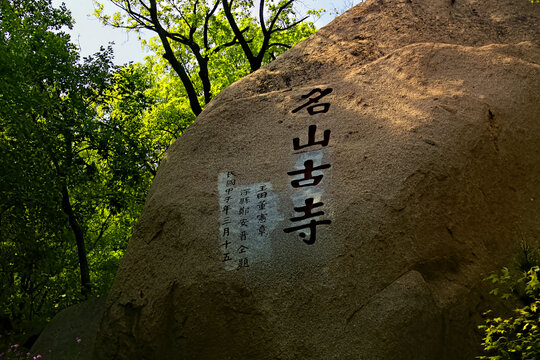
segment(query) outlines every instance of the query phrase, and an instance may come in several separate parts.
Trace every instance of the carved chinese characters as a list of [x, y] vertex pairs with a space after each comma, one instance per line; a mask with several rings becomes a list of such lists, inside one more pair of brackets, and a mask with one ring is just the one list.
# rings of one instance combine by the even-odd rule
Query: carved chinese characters
[[[331, 225], [331, 210], [327, 200], [324, 196], [332, 167], [329, 161], [329, 146], [331, 139], [331, 131], [320, 124], [332, 107], [327, 96], [333, 92], [332, 88], [316, 88], [301, 96], [302, 101], [289, 113], [292, 121], [309, 121], [301, 132], [289, 140], [292, 163], [284, 164], [286, 179], [277, 179], [280, 183], [280, 194], [275, 194], [271, 182], [245, 184], [235, 170], [219, 173], [218, 183], [220, 211], [219, 243], [221, 256], [220, 260], [226, 270], [252, 269], [255, 264], [262, 261], [269, 261], [275, 264], [291, 261], [290, 256], [306, 246], [316, 244], [321, 228]], [[311, 259], [319, 258], [321, 249], [329, 249], [325, 242], [324, 246], [310, 247]], [[286, 217], [279, 213], [280, 199], [285, 205], [284, 209], [289, 213]], [[284, 201], [289, 196], [292, 201]]]
[[[295, 215], [289, 219], [292, 224], [282, 230], [286, 233], [298, 232], [298, 236], [308, 245], [312, 245], [316, 243], [317, 226], [331, 224], [331, 220], [322, 218], [325, 214], [324, 210], [324, 204], [321, 200], [323, 189], [319, 186], [325, 175], [324, 171], [332, 167], [323, 161], [324, 155], [323, 149], [329, 144], [331, 131], [326, 128], [321, 134], [317, 134], [317, 124], [312, 124], [308, 127], [306, 144], [300, 144], [300, 137], [292, 139], [292, 148], [297, 158], [296, 169], [286, 173], [291, 177], [290, 184], [294, 190], [292, 198], [293, 199]], [[331, 104], [327, 102], [319, 102], [326, 96], [332, 92], [331, 88], [322, 89], [316, 88], [301, 97], [308, 100], [293, 110], [293, 115], [304, 110], [309, 114], [311, 120], [315, 122], [322, 116], [328, 112]]]
[[269, 239], [271, 233], [283, 218], [278, 212], [278, 201], [270, 183], [261, 183], [245, 185], [240, 185], [237, 176], [233, 171], [219, 174], [218, 185], [220, 200], [220, 245], [222, 256], [221, 260], [226, 270], [232, 270], [250, 267], [254, 263], [271, 257], [271, 245]]

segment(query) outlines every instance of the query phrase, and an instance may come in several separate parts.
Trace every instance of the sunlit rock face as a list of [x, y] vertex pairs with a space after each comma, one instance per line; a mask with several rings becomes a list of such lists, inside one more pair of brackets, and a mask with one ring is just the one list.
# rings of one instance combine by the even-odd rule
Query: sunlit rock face
[[487, 293], [483, 277], [510, 261], [522, 238], [535, 238], [540, 231], [540, 8], [526, 1], [424, 0], [370, 0], [358, 5], [266, 67], [229, 87], [213, 100], [189, 130], [169, 150], [161, 166], [107, 302], [95, 349], [100, 359], [369, 359], [473, 359], [478, 350], [480, 314], [485, 308]]

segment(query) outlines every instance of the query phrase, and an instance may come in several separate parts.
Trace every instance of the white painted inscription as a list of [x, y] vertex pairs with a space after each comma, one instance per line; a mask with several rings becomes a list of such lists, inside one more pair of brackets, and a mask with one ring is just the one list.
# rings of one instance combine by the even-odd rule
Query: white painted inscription
[[221, 260], [226, 270], [234, 270], [244, 268], [248, 268], [261, 261], [270, 259], [272, 255], [272, 249], [270, 239], [270, 235], [275, 229], [278, 223], [284, 219], [279, 212], [278, 200], [270, 182], [240, 185], [239, 180], [233, 171], [219, 173], [218, 186], [220, 198], [220, 224], [219, 243], [222, 253]]

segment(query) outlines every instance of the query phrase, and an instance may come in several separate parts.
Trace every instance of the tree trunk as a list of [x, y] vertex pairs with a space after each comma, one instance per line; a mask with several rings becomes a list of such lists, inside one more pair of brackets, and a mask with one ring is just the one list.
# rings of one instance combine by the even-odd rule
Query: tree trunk
[[75, 236], [77, 246], [79, 263], [80, 267], [81, 285], [82, 286], [81, 291], [83, 297], [87, 298], [90, 292], [91, 288], [90, 278], [85, 246], [83, 232], [76, 218], [71, 205], [67, 186], [63, 184], [62, 191], [62, 207], [68, 218], [70, 226]]

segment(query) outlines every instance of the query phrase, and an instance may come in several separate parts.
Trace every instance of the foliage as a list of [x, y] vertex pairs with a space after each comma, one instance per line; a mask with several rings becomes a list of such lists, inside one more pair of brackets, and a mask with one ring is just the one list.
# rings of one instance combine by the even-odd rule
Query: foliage
[[19, 324], [49, 317], [59, 310], [88, 296], [102, 294], [110, 285], [134, 223], [142, 207], [144, 196], [159, 162], [143, 116], [152, 103], [144, 93], [151, 83], [134, 66], [116, 70], [111, 63], [111, 51], [106, 49], [80, 62], [76, 48], [62, 30], [62, 26], [71, 26], [71, 18], [65, 7], [54, 9], [49, 0], [0, 0], [0, 93], [0, 264], [0, 311]]
[[531, 259], [538, 264], [538, 251], [524, 251], [525, 257], [520, 264], [527, 266], [528, 270], [522, 270], [521, 276], [516, 279], [508, 268], [503, 268], [500, 274], [491, 274], [488, 279], [497, 286], [491, 293], [500, 296], [506, 300], [514, 300], [521, 304], [514, 311], [514, 316], [505, 319], [501, 317], [491, 317], [492, 311], [485, 312], [489, 317], [484, 325], [478, 327], [484, 331], [483, 346], [486, 355], [477, 357], [481, 359], [498, 360], [512, 360], [516, 359], [533, 360], [540, 358], [540, 283], [538, 279], [540, 272], [540, 267], [531, 263]]
[[31, 353], [29, 349], [22, 345], [20, 339], [15, 339], [21, 337], [11, 332], [6, 333], [8, 334], [0, 334], [0, 359], [5, 360], [39, 360], [43, 358], [42, 354], [37, 354]]
[[[225, 87], [278, 55], [291, 45], [314, 31], [313, 25], [295, 20], [289, 2], [272, 3], [259, 14], [263, 22], [259, 24], [247, 11], [254, 6], [251, 1], [231, 2], [149, 2], [159, 9], [149, 23], [160, 36], [147, 45], [158, 53], [170, 42], [169, 49], [186, 73], [188, 80], [178, 76], [174, 63], [159, 56], [148, 57], [146, 63], [117, 67], [112, 64], [112, 50], [104, 49], [89, 58], [80, 59], [77, 49], [63, 29], [71, 26], [72, 20], [65, 6], [54, 8], [50, 0], [0, 0], [0, 155], [0, 315], [6, 315], [19, 327], [38, 327], [60, 310], [90, 296], [103, 296], [111, 284], [135, 222], [142, 209], [144, 198], [166, 149], [194, 120], [193, 93], [200, 107]], [[109, 20], [135, 28], [141, 25], [133, 14]], [[230, 25], [231, 15], [252, 55], [247, 56], [239, 37]], [[153, 13], [138, 2], [142, 14]], [[195, 92], [190, 94], [189, 83]], [[124, 4], [137, 2], [117, 1]]]
[[185, 96], [193, 113], [198, 116], [204, 106], [222, 89], [250, 72], [255, 71], [293, 45], [315, 31], [314, 25], [310, 23], [302, 24], [306, 17], [297, 20], [293, 6], [294, 0], [269, 1], [266, 5], [264, 0], [259, 1], [258, 18], [250, 14], [256, 12], [253, 0], [236, 1], [232, 0], [171, 0], [167, 1], [147, 0], [109, 0], [122, 11], [111, 16], [104, 14], [102, 4], [97, 7], [96, 14], [105, 24], [134, 30], [147, 29], [159, 35], [148, 45], [165, 60], [169, 68], [176, 73], [182, 83]]

